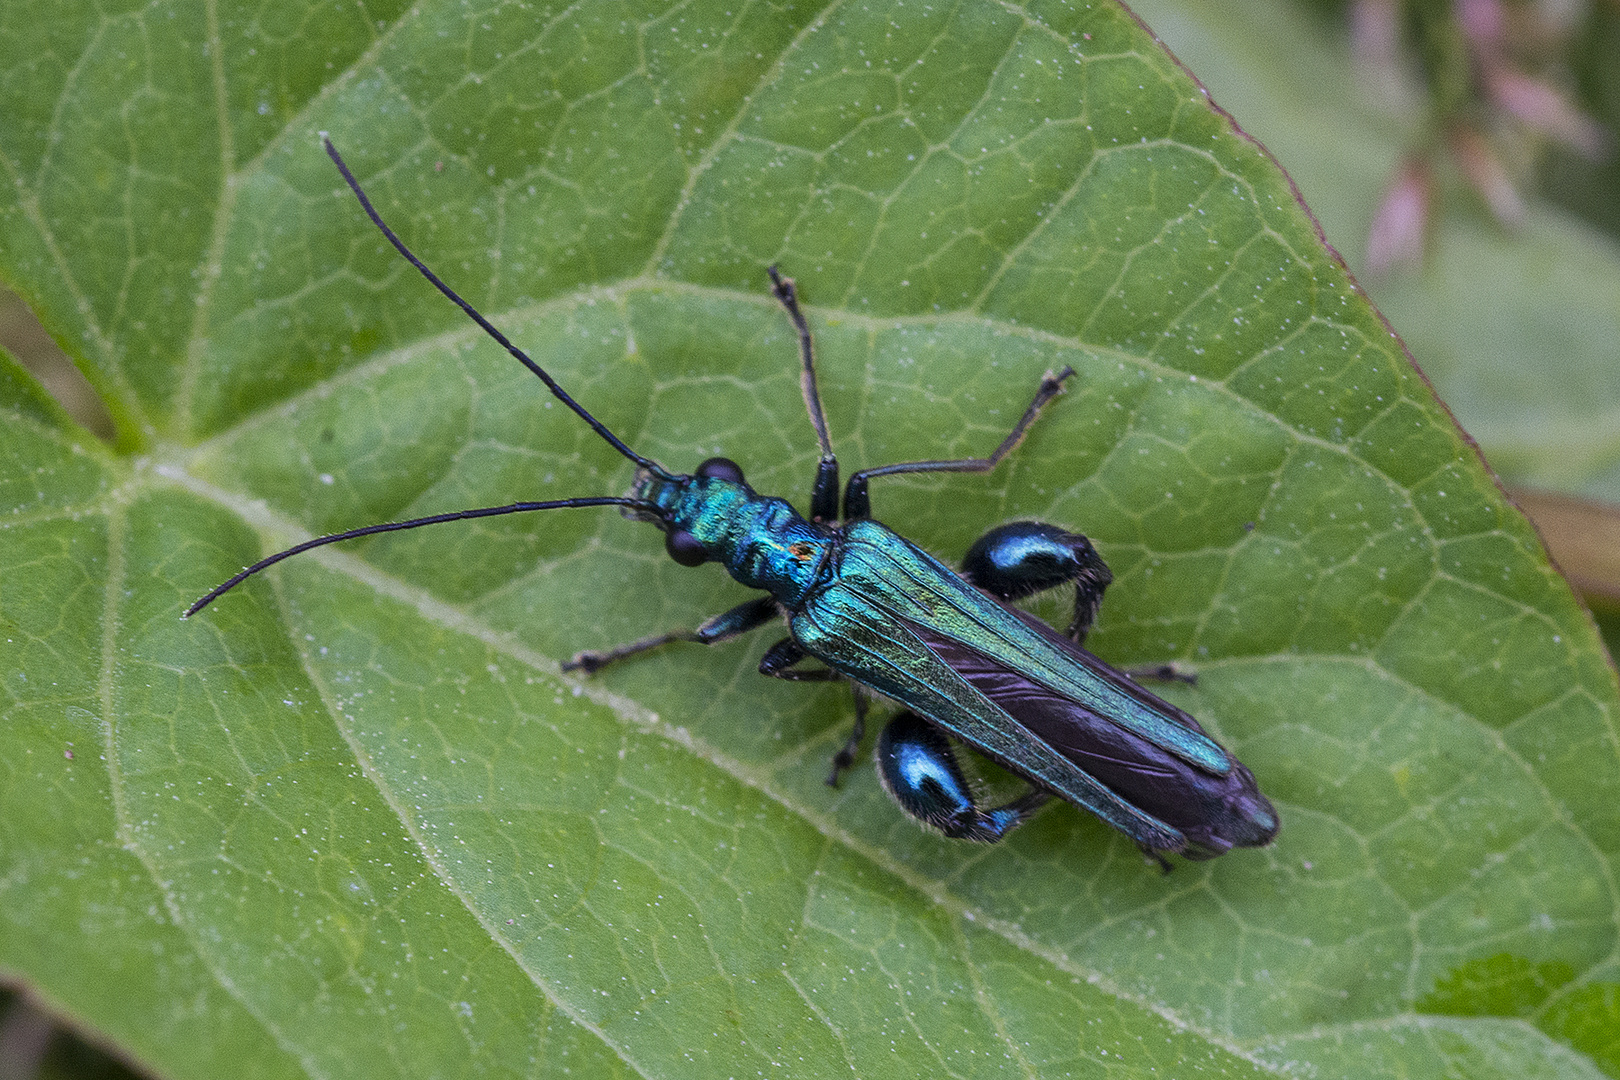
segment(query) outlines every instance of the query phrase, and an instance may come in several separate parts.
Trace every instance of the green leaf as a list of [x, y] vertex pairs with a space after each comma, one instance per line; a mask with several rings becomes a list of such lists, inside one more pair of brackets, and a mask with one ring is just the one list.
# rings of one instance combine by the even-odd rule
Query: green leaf
[[[1620, 1075], [1613, 1044], [1620, 811], [1615, 676], [1569, 590], [1295, 200], [1285, 178], [1121, 8], [573, 4], [550, 7], [277, 8], [289, 35], [250, 10], [171, 1], [118, 11], [30, 3], [0, 11], [1, 269], [85, 368], [123, 428], [115, 449], [79, 433], [8, 368], [0, 536], [5, 752], [0, 758], [0, 966], [55, 1007], [164, 1075], [1093, 1075]], [[675, 567], [652, 530], [597, 510], [497, 519], [332, 547], [289, 561], [182, 623], [183, 606], [251, 560], [316, 532], [467, 506], [625, 490], [632, 471], [396, 257], [365, 220], [319, 148], [327, 130], [405, 240], [637, 449], [681, 469], [724, 452], [763, 490], [802, 497], [817, 456], [799, 396], [794, 337], [763, 281], [771, 261], [798, 278], [817, 335], [828, 415], [846, 467], [984, 453], [1009, 429], [1045, 370], [1072, 363], [1080, 375], [995, 475], [881, 481], [873, 497], [885, 521], [946, 556], [999, 520], [1039, 516], [1085, 529], [1116, 570], [1094, 647], [1116, 663], [1177, 660], [1200, 678], [1173, 693], [1250, 766], [1284, 818], [1277, 844], [1160, 874], [1121, 836], [1063, 805], [991, 848], [923, 835], [859, 769], [835, 792], [820, 781], [852, 718], [847, 692], [757, 678], [770, 630], [723, 649], [671, 648], [582, 681], [560, 675], [560, 657], [698, 621], [747, 595], [718, 570]]]
[[[1620, 502], [1620, 366], [1615, 363], [1615, 342], [1620, 339], [1620, 247], [1603, 231], [1548, 203], [1531, 201], [1523, 228], [1505, 231], [1490, 218], [1461, 179], [1442, 170], [1434, 209], [1430, 256], [1424, 268], [1363, 281], [1373, 299], [1394, 324], [1452, 411], [1506, 481]], [[1345, 27], [1310, 19], [1298, 4], [1262, 0], [1236, 5], [1215, 0], [1144, 0], [1133, 7], [1208, 87], [1215, 100], [1284, 164], [1323, 226], [1327, 239], [1359, 269], [1373, 214], [1406, 154], [1433, 138], [1425, 108], [1391, 102], [1390, 87], [1353, 68]]]

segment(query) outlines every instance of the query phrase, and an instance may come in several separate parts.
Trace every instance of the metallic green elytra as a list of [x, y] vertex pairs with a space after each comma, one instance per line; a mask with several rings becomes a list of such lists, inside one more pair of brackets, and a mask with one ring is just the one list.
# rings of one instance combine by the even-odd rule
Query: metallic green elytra
[[[855, 760], [871, 698], [877, 694], [900, 705], [877, 739], [876, 762], [881, 782], [905, 813], [950, 837], [997, 841], [1054, 795], [1095, 814], [1164, 864], [1164, 852], [1205, 859], [1236, 847], [1267, 845], [1278, 832], [1279, 818], [1250, 773], [1187, 714], [1080, 647], [1112, 576], [1086, 537], [1040, 522], [1016, 522], [994, 528], [972, 546], [957, 572], [870, 516], [869, 482], [874, 477], [917, 472], [988, 472], [1014, 447], [1073, 370], [1045, 374], [1028, 409], [989, 457], [900, 463], [856, 472], [839, 497], [839, 472], [817, 391], [811, 338], [791, 281], [770, 269], [773, 290], [798, 331], [805, 402], [822, 452], [806, 518], [783, 499], [756, 494], [731, 460], [712, 457], [687, 476], [635, 453], [412, 254], [384, 223], [330, 142], [325, 147], [371, 220], [405, 258], [638, 470], [631, 494], [516, 503], [367, 526], [312, 540], [262, 559], [200, 598], [185, 614], [191, 616], [249, 576], [293, 554], [340, 540], [448, 521], [540, 510], [612, 505], [662, 528], [669, 555], [684, 566], [718, 562], [735, 580], [764, 594], [706, 621], [694, 630], [660, 634], [612, 650], [578, 653], [563, 669], [593, 672], [609, 663], [675, 641], [715, 644], [775, 620], [785, 620], [789, 634], [766, 651], [758, 670], [781, 680], [845, 680], [854, 687], [856, 720], [852, 735], [834, 757], [830, 784]], [[981, 807], [957, 760], [952, 741], [969, 746], [1029, 782], [1027, 792], [1000, 806]], [[1059, 586], [1075, 589], [1074, 621], [1062, 634], [1012, 602]]]

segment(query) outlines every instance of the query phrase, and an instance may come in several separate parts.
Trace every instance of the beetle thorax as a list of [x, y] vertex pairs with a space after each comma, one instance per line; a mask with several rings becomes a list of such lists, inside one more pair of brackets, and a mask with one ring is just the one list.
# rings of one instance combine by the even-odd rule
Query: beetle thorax
[[806, 521], [785, 499], [757, 495], [747, 484], [716, 477], [697, 476], [668, 479], [648, 476], [638, 481], [638, 496], [667, 508], [662, 522], [672, 538], [681, 533], [681, 543], [695, 542], [701, 549], [704, 560], [720, 563], [741, 584], [766, 591], [788, 606], [796, 605], [824, 567], [835, 533], [831, 528]]

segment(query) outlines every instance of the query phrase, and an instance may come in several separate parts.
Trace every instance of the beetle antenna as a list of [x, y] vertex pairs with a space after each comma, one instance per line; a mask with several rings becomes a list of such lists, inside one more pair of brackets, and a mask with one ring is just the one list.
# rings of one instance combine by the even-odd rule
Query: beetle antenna
[[650, 501], [626, 497], [596, 496], [537, 502], [521, 502], [500, 506], [479, 508], [445, 513], [402, 521], [375, 524], [315, 538], [268, 556], [243, 570], [210, 591], [191, 605], [181, 617], [189, 618], [249, 577], [289, 557], [320, 546], [379, 533], [405, 530], [438, 523], [542, 510], [603, 506], [622, 506], [656, 514], [660, 508]]
[[322, 139], [326, 151], [369, 218], [398, 252], [436, 288], [459, 307], [487, 334], [544, 382], [552, 394], [586, 422], [602, 438], [621, 454], [643, 468], [662, 476], [670, 475], [655, 462], [636, 453], [576, 401], [541, 367], [513, 343], [478, 311], [446, 284], [414, 254], [383, 220], [329, 138], [323, 132]]

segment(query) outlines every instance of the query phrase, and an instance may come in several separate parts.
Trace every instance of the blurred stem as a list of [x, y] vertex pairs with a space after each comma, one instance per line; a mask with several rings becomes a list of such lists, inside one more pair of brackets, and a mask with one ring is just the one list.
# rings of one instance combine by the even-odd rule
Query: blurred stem
[[1612, 661], [1613, 657], [1620, 656], [1620, 614], [1606, 613], [1595, 610], [1594, 615], [1604, 642]]
[[31, 1080], [39, 1074], [40, 1065], [53, 1035], [55, 1026], [51, 1017], [34, 1006], [26, 994], [19, 993], [12, 997], [0, 1018], [0, 1080]]
[[1584, 600], [1609, 623], [1620, 623], [1620, 506], [1554, 493], [1520, 488], [1509, 491], [1511, 496], [1537, 526], [1552, 556]]
[[1409, 38], [1416, 44], [1420, 62], [1428, 79], [1435, 116], [1443, 123], [1465, 112], [1473, 99], [1473, 73], [1466, 40], [1453, 12], [1451, 0], [1419, 0], [1407, 8]]

